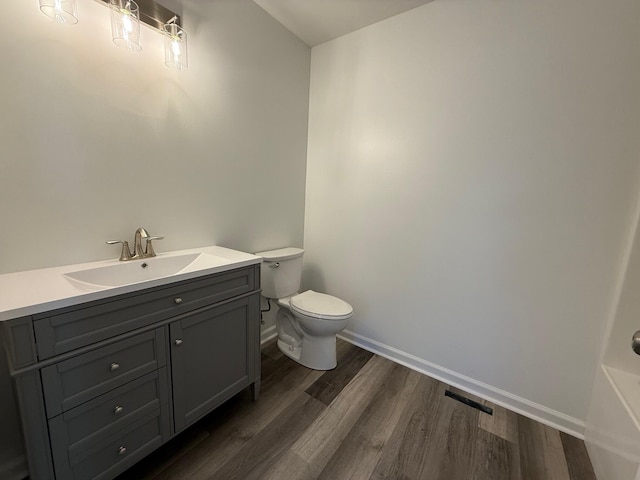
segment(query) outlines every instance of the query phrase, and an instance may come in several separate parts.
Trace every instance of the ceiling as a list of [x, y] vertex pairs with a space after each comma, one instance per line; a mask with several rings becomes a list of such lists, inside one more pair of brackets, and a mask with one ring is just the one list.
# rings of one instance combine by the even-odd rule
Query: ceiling
[[295, 35], [307, 44], [312, 47], [385, 19], [427, 3], [434, 0], [252, 0]]

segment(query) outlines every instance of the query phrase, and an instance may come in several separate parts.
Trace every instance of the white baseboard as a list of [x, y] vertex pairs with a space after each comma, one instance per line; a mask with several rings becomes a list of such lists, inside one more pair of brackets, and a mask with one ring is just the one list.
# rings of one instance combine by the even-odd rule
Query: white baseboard
[[476, 380], [392, 347], [345, 329], [337, 336], [350, 343], [412, 369], [484, 399], [576, 437], [584, 440], [585, 422], [513, 394]]
[[272, 326], [267, 328], [263, 330], [261, 328], [261, 345], [276, 337], [277, 335], [276, 329], [275, 325]]

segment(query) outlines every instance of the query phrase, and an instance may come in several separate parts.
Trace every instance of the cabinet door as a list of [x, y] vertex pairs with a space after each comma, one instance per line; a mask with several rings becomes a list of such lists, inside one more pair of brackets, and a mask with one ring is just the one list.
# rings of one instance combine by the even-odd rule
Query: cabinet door
[[189, 314], [170, 324], [170, 332], [175, 431], [179, 432], [246, 387], [254, 381], [256, 373], [255, 368], [256, 343], [259, 318], [256, 314], [253, 299], [247, 297], [215, 307], [205, 309]]

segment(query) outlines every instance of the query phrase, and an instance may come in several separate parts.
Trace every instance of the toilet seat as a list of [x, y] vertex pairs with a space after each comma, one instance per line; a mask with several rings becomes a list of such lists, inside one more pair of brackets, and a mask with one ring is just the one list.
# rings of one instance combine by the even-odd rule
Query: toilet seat
[[290, 307], [294, 312], [311, 317], [327, 320], [343, 320], [349, 318], [353, 312], [353, 307], [343, 300], [333, 296], [316, 292], [312, 290], [308, 290], [291, 298], [289, 303]]

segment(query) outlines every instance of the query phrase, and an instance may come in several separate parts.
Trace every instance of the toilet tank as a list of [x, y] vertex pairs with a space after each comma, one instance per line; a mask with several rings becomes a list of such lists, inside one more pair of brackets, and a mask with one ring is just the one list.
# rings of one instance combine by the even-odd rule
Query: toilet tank
[[299, 248], [291, 247], [288, 247], [279, 249], [254, 253], [263, 258], [263, 262], [261, 266], [261, 281], [262, 295], [267, 298], [277, 299], [290, 296], [298, 292], [300, 288], [304, 250]]

